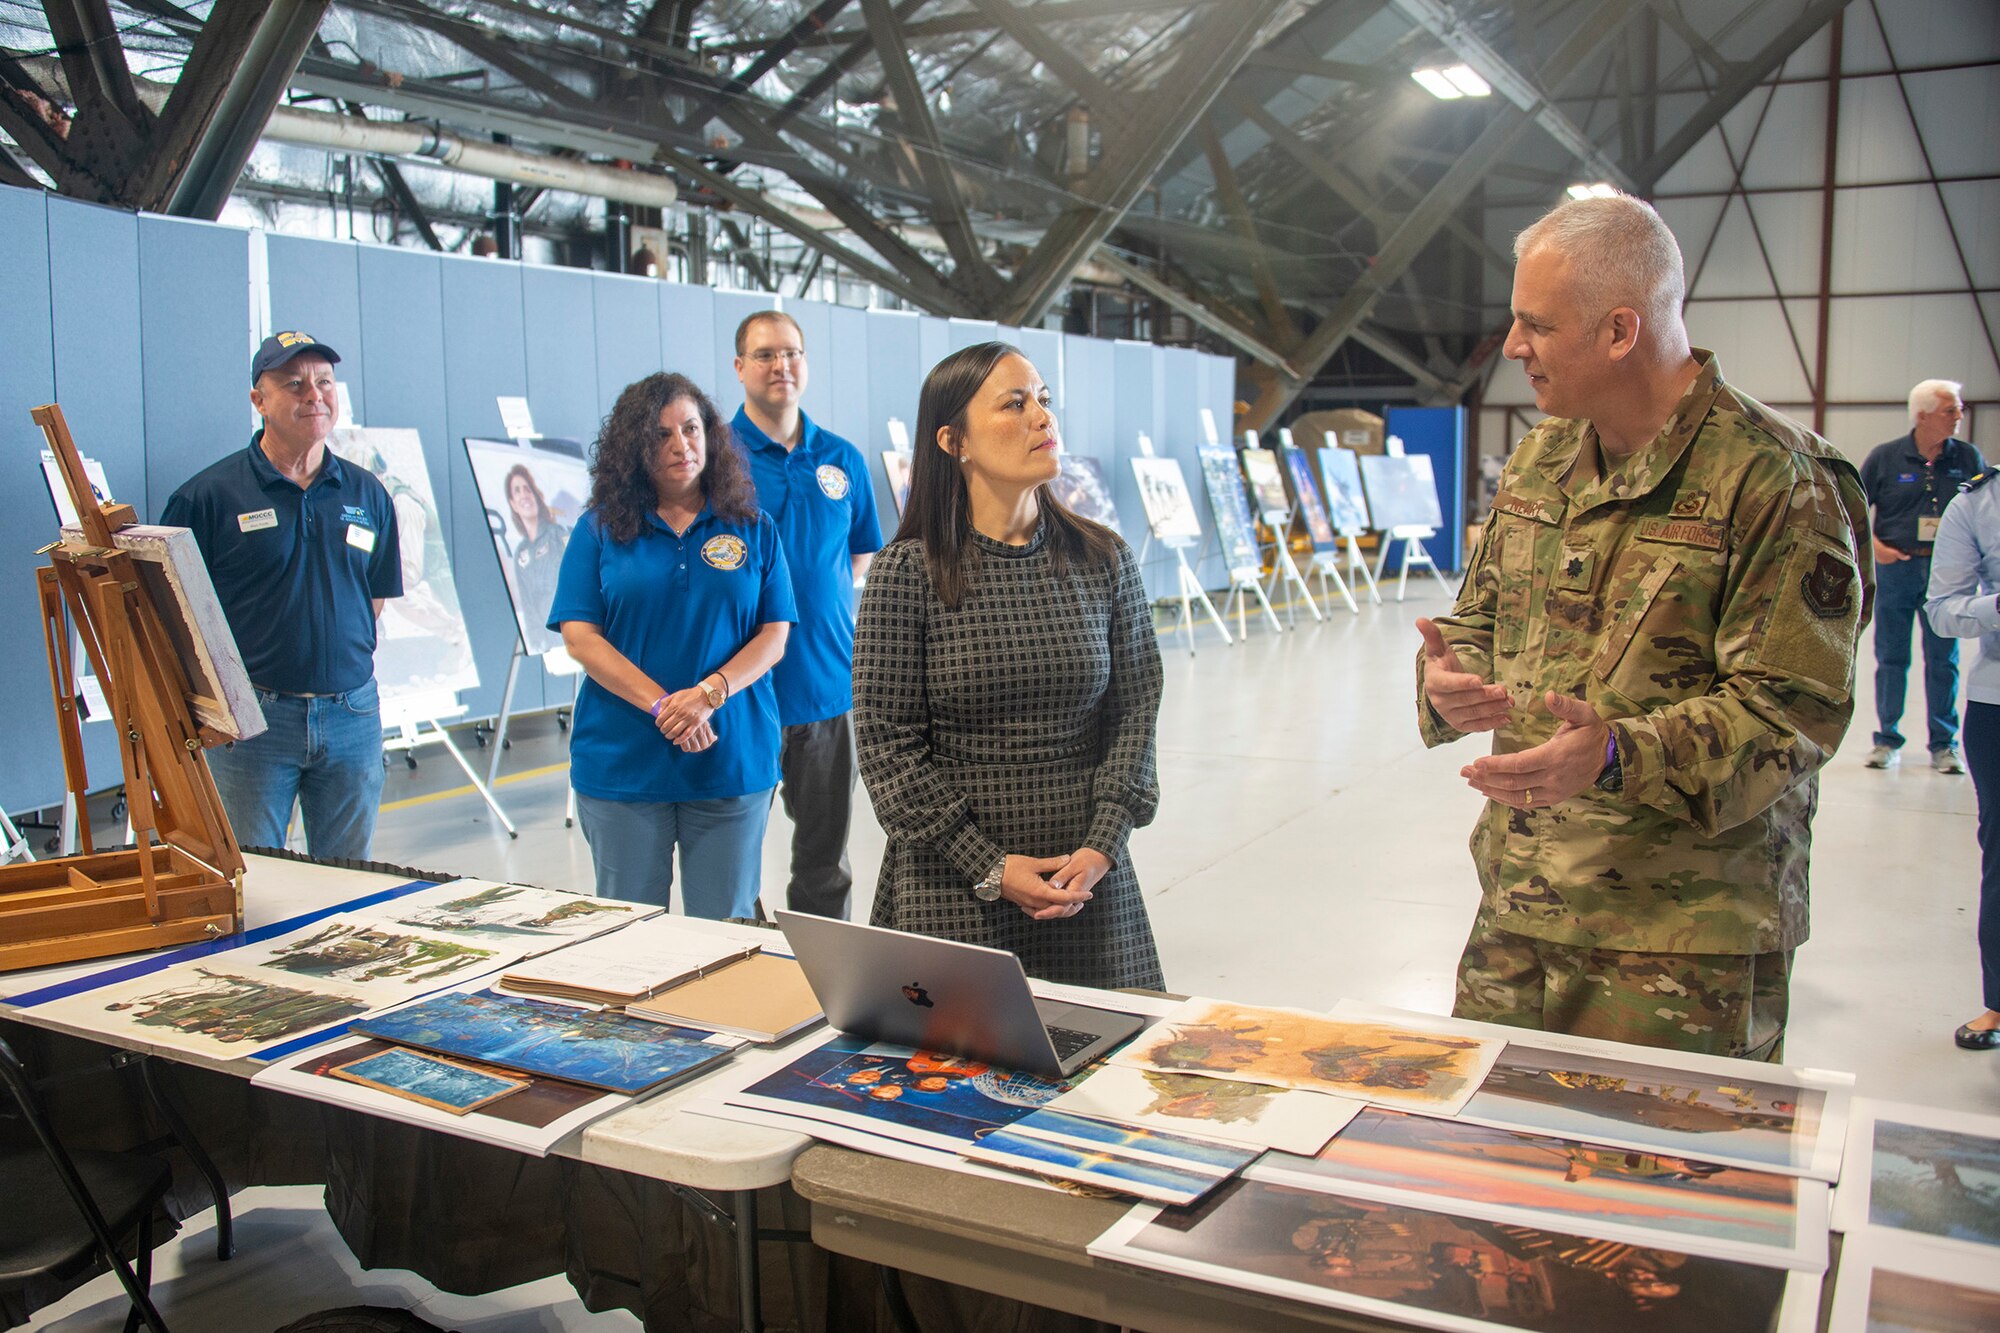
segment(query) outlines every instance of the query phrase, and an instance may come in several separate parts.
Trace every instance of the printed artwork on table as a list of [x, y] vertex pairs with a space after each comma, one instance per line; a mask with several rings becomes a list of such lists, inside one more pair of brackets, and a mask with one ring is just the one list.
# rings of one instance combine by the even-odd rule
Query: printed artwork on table
[[527, 1088], [527, 1080], [399, 1048], [390, 1049], [351, 1060], [331, 1070], [332, 1076], [460, 1116]]
[[882, 1043], [842, 1034], [836, 1035], [728, 1099], [730, 1104], [836, 1123], [954, 1153], [987, 1133], [1020, 1120], [1064, 1092], [1075, 1080], [1053, 1081], [956, 1056]]
[[1419, 1206], [1443, 1206], [1490, 1218], [1587, 1229], [1594, 1235], [1817, 1271], [1825, 1264], [1828, 1187], [1820, 1182], [1681, 1157], [1612, 1148], [1452, 1120], [1365, 1109], [1313, 1158], [1273, 1153], [1261, 1165], [1271, 1178], [1312, 1189], [1325, 1182], [1374, 1197], [1394, 1196]]
[[1360, 1101], [1313, 1092], [1295, 1091], [1264, 1084], [1103, 1063], [1092, 1069], [1078, 1086], [1052, 1103], [1054, 1109], [1259, 1148], [1308, 1155], [1317, 1151], [1363, 1107]]
[[362, 920], [335, 919], [301, 932], [255, 960], [257, 965], [311, 977], [360, 985], [389, 982], [414, 987], [440, 985], [449, 979], [477, 972], [498, 959], [497, 950], [462, 940], [414, 934]]
[[1990, 1333], [2000, 1327], [2000, 1263], [1969, 1261], [1965, 1250], [1914, 1236], [1866, 1228], [1845, 1236], [1828, 1327], [1829, 1333]]
[[1116, 532], [1121, 532], [1110, 486], [1100, 462], [1093, 458], [1065, 453], [1061, 455], [1059, 475], [1049, 483], [1051, 491], [1060, 504], [1072, 512], [1105, 526]]
[[[2000, 1247], [2000, 1139], [1923, 1125], [1901, 1123], [1878, 1115], [1874, 1123], [1873, 1160], [1868, 1186], [1868, 1222], [1873, 1225]], [[2000, 1266], [2000, 1250], [1996, 1250], [1992, 1261]]]
[[1616, 1243], [1550, 1229], [1498, 1223], [1390, 1203], [1322, 1193], [1263, 1180], [1254, 1166], [1246, 1178], [1228, 1183], [1195, 1208], [1165, 1213], [1142, 1207], [1089, 1247], [1093, 1255], [1423, 1327], [1459, 1329], [1617, 1330], [1621, 1333], [1769, 1333], [1789, 1295], [1816, 1293], [1817, 1279], [1776, 1269], [1652, 1247]]
[[219, 960], [184, 964], [124, 983], [48, 1001], [38, 1012], [97, 1031], [119, 1031], [142, 1043], [152, 1043], [225, 1059], [249, 1055], [259, 1047], [355, 1017], [373, 1007], [367, 998], [335, 985], [259, 968], [239, 967]]
[[375, 913], [391, 923], [436, 933], [492, 936], [517, 941], [524, 938], [581, 939], [658, 912], [644, 905], [517, 885], [462, 879], [385, 905]]
[[[513, 1094], [478, 1106], [471, 1114], [536, 1129], [546, 1127], [604, 1098], [602, 1093], [563, 1080], [524, 1075], [524, 1086]], [[405, 1050], [390, 1043], [369, 1039], [360, 1040], [334, 1045], [295, 1059], [298, 1070], [314, 1078], [337, 1079], [339, 1069], [370, 1057]]]
[[1172, 1072], [1188, 1072], [1340, 1095], [1377, 1103], [1449, 1114], [1465, 1103], [1504, 1044], [1497, 1039], [1377, 1023], [1340, 1020], [1309, 1012], [1195, 999], [1187, 1002], [1112, 1058], [1115, 1064]]
[[1822, 1089], [1780, 1081], [1784, 1072], [1774, 1067], [1769, 1080], [1728, 1076], [1511, 1044], [1460, 1114], [1467, 1120], [1611, 1145], [1796, 1174], [1809, 1172], [1824, 1125], [1827, 1097]]
[[614, 1011], [592, 1011], [482, 991], [448, 993], [350, 1025], [350, 1030], [376, 1039], [631, 1095], [694, 1072], [729, 1056], [732, 1047], [709, 1042], [707, 1033], [631, 1018]]
[[1192, 1204], [1255, 1160], [1258, 1151], [1084, 1117], [1043, 1108], [1013, 1124], [985, 1132], [961, 1152], [970, 1159], [1174, 1205]]
[[1357, 457], [1352, 451], [1341, 447], [1327, 447], [1319, 450], [1320, 470], [1326, 489], [1326, 500], [1330, 518], [1336, 531], [1343, 536], [1358, 536], [1369, 530], [1371, 523]]

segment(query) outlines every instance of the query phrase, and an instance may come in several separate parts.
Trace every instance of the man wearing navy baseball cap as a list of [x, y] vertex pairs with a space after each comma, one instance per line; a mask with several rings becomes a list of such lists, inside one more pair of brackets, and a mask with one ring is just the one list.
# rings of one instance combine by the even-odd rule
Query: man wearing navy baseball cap
[[344, 463], [326, 447], [339, 411], [334, 372], [339, 353], [305, 333], [287, 330], [263, 340], [252, 360], [250, 401], [264, 422], [246, 447], [216, 462], [182, 485], [168, 501], [160, 521], [194, 532], [269, 728], [257, 737], [209, 751], [210, 767], [240, 845], [282, 848], [294, 799], [300, 806], [308, 850], [317, 857], [367, 859], [384, 779], [381, 720], [373, 671], [377, 616], [385, 600], [403, 593], [394, 505], [382, 484], [368, 470]]

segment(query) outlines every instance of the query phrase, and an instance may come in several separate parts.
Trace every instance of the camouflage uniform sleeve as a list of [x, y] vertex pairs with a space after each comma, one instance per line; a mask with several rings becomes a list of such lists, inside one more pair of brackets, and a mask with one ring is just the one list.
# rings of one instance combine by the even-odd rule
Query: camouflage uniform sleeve
[[[1492, 650], [1497, 603], [1497, 572], [1491, 560], [1499, 526], [1491, 512], [1469, 565], [1451, 614], [1435, 618], [1442, 637], [1456, 651], [1464, 670], [1492, 679]], [[1423, 689], [1427, 659], [1420, 644], [1416, 656], [1416, 703], [1420, 733], [1426, 746], [1432, 748], [1461, 738], [1466, 734], [1450, 726], [1430, 705]]]
[[1759, 815], [1789, 789], [1813, 776], [1838, 745], [1852, 717], [1855, 649], [1872, 597], [1872, 567], [1856, 559], [1865, 538], [1865, 501], [1852, 472], [1809, 464], [1813, 470], [1765, 500], [1736, 541], [1715, 638], [1715, 679], [1707, 693], [1612, 725], [1623, 765], [1625, 798], [1686, 819], [1711, 837]]

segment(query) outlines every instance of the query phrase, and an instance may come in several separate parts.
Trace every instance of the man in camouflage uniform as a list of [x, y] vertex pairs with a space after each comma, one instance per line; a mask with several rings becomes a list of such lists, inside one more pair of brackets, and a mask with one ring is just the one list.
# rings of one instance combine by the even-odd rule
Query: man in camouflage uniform
[[1621, 196], [1564, 203], [1520, 236], [1507, 357], [1522, 361], [1546, 419], [1514, 451], [1451, 616], [1419, 621], [1418, 716], [1427, 746], [1491, 730], [1494, 750], [1461, 772], [1489, 800], [1470, 841], [1484, 896], [1459, 966], [1455, 1012], [1464, 1017], [1717, 1054], [1776, 1059], [1781, 1049], [1792, 951], [1806, 938], [1808, 850], [1819, 770], [1851, 721], [1854, 653], [1871, 601], [1865, 497], [1854, 468], [1817, 437], [1727, 385], [1712, 353], [1689, 348], [1680, 315], [1682, 259], [1673, 237], [1647, 204]]

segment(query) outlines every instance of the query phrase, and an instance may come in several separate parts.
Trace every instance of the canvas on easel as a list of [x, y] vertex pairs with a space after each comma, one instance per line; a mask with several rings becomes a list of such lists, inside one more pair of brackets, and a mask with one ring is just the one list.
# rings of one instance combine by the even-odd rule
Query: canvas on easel
[[1216, 524], [1218, 543], [1230, 576], [1230, 591], [1223, 608], [1225, 617], [1233, 603], [1237, 609], [1239, 636], [1247, 634], [1247, 601], [1253, 595], [1275, 632], [1283, 628], [1260, 583], [1262, 565], [1244, 479], [1236, 454], [1224, 445], [1200, 447], [1198, 455]]
[[[261, 733], [264, 724], [206, 572], [185, 529], [140, 527], [130, 506], [100, 504], [58, 405], [32, 409], [66, 483], [79, 524], [43, 550], [52, 563], [38, 572], [41, 614], [67, 787], [76, 808], [83, 855], [0, 869], [0, 972], [190, 943], [241, 931], [243, 859], [204, 757], [202, 747]], [[95, 855], [85, 796], [89, 785], [77, 707], [77, 676], [70, 638], [72, 623], [106, 696], [118, 736], [134, 849]]]
[[1099, 461], [1093, 458], [1066, 454], [1061, 457], [1060, 474], [1048, 484], [1056, 499], [1073, 513], [1109, 528], [1115, 532], [1122, 532], [1108, 480]]

